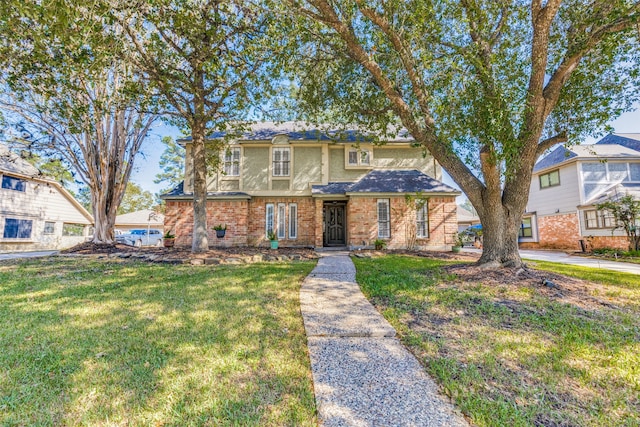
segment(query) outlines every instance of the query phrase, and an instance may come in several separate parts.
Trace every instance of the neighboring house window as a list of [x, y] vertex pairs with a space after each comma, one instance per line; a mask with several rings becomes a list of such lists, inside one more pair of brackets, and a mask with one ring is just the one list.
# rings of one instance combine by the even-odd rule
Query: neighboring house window
[[44, 225], [44, 229], [43, 233], [48, 235], [56, 233], [55, 232], [55, 222], [45, 222]]
[[416, 214], [416, 237], [423, 238], [428, 238], [428, 205], [426, 201], [417, 209]]
[[540, 188], [546, 188], [560, 185], [559, 169], [539, 176], [540, 182]]
[[291, 203], [289, 206], [289, 239], [296, 239], [297, 237], [298, 224], [297, 213], [297, 204]]
[[277, 235], [279, 239], [284, 239], [286, 236], [286, 205], [283, 203], [279, 203], [278, 206], [278, 220]]
[[3, 238], [12, 239], [30, 239], [32, 230], [33, 220], [23, 220], [11, 218], [6, 218], [4, 226]]
[[273, 157], [272, 170], [273, 176], [290, 176], [290, 147], [280, 147], [278, 148], [273, 148]]
[[585, 228], [590, 229], [609, 229], [615, 227], [615, 219], [610, 212], [606, 211], [589, 210], [584, 212], [585, 224]]
[[378, 225], [378, 238], [390, 238], [390, 220], [389, 199], [377, 199]]
[[519, 237], [524, 238], [528, 238], [532, 237], [532, 223], [531, 218], [523, 218], [522, 221], [521, 226], [519, 230]]
[[631, 163], [629, 164], [630, 174], [630, 181], [640, 182], [640, 163]]
[[5, 175], [2, 175], [2, 183], [1, 185], [3, 189], [7, 189], [24, 192], [26, 191], [26, 181], [21, 179]]
[[583, 162], [581, 166], [584, 189], [585, 200], [589, 200], [597, 196], [611, 187], [611, 185], [624, 182], [629, 183], [640, 183], [640, 163], [616, 162]]
[[265, 207], [266, 216], [265, 219], [265, 234], [268, 235], [268, 233], [274, 231], [275, 226], [274, 221], [274, 205], [270, 203], [268, 203]]
[[63, 226], [62, 235], [65, 236], [83, 236], [84, 229], [84, 225], [78, 224], [64, 223]]
[[365, 149], [361, 149], [351, 148], [348, 152], [348, 166], [357, 166], [370, 165], [371, 161], [371, 152]]
[[224, 163], [223, 168], [224, 174], [227, 176], [240, 176], [240, 147], [233, 147], [235, 148], [230, 148], [225, 151], [223, 163]]

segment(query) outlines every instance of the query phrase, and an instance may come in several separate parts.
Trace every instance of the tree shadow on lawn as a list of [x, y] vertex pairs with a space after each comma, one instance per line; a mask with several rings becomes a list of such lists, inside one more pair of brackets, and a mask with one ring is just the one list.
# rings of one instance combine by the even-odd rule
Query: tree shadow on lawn
[[552, 276], [560, 288], [549, 288], [535, 281], [520, 280], [510, 271], [502, 281], [471, 267], [464, 272], [437, 262], [391, 258], [376, 260], [374, 265], [368, 260], [356, 260], [359, 282], [374, 304], [395, 326], [404, 342], [438, 381], [444, 392], [478, 425], [634, 425], [640, 421], [640, 401], [638, 392], [640, 320], [636, 305], [612, 301], [602, 304], [599, 297], [589, 297], [590, 284], [572, 279], [561, 281], [559, 275]]
[[0, 359], [0, 423], [41, 425], [121, 423], [148, 424], [156, 422], [175, 424], [315, 424], [313, 394], [303, 326], [299, 313], [298, 292], [300, 280], [313, 268], [311, 263], [277, 264], [211, 268], [81, 260], [40, 260], [0, 265], [0, 347], [5, 348]]

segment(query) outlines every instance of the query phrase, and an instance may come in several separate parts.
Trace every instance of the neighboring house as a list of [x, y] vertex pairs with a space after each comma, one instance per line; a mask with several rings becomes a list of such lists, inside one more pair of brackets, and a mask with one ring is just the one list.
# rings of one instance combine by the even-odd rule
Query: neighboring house
[[0, 252], [47, 250], [68, 248], [84, 241], [93, 222], [91, 215], [57, 182], [43, 176], [39, 170], [0, 144]]
[[149, 209], [142, 210], [116, 216], [115, 223], [115, 227], [117, 230], [127, 232], [134, 229], [145, 229], [149, 228], [160, 229], [162, 230], [164, 226], [164, 215]]
[[481, 224], [479, 217], [473, 213], [464, 208], [460, 206], [457, 206], [457, 214], [458, 228], [458, 232], [462, 232], [472, 226]]
[[576, 146], [569, 148], [559, 147], [537, 163], [534, 169], [527, 210], [524, 216], [520, 234], [521, 247], [534, 247], [572, 249], [581, 249], [580, 239], [590, 248], [613, 247], [625, 249], [629, 246], [623, 230], [614, 230], [614, 219], [605, 211], [597, 211], [596, 205], [610, 199], [615, 199], [625, 194], [640, 198], [640, 134], [610, 134], [594, 145]]
[[[377, 239], [385, 240], [390, 248], [414, 247], [428, 249], [449, 249], [453, 242], [452, 237], [457, 228], [455, 197], [461, 193], [441, 182], [442, 170], [431, 155], [426, 155], [408, 138], [399, 137], [380, 145], [368, 144], [354, 132], [344, 132], [334, 138], [319, 130], [305, 130], [297, 122], [281, 123], [258, 123], [242, 137], [229, 142], [221, 160], [221, 171], [208, 179], [209, 192], [207, 209], [210, 245], [267, 245], [267, 234], [270, 229], [277, 234], [281, 246], [303, 246], [310, 247], [347, 246], [353, 248], [372, 247]], [[193, 223], [192, 207], [193, 191], [193, 177], [191, 163], [187, 162], [184, 182], [171, 192], [162, 196], [166, 200], [165, 229], [176, 233], [176, 245], [191, 246]], [[217, 239], [212, 227], [219, 224], [227, 225], [225, 241]], [[190, 139], [178, 141], [185, 146], [188, 159], [191, 151]], [[419, 198], [423, 202], [408, 201], [407, 196]], [[224, 136], [216, 133], [211, 138]]]

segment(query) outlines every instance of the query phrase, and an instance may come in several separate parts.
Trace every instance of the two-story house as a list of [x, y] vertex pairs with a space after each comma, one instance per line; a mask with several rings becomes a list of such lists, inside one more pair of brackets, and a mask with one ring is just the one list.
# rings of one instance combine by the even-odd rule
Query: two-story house
[[538, 162], [534, 168], [527, 209], [520, 232], [520, 247], [533, 247], [575, 249], [581, 249], [580, 240], [592, 248], [611, 247], [626, 249], [628, 245], [624, 232], [620, 230], [614, 230], [614, 220], [607, 212], [597, 210], [596, 205], [610, 199], [614, 200], [622, 195], [629, 194], [640, 199], [640, 134], [610, 134], [594, 145], [575, 146], [570, 148], [559, 147]]
[[69, 192], [57, 182], [42, 175], [39, 170], [0, 144], [0, 252], [47, 250], [64, 249], [85, 241], [93, 221], [92, 217], [83, 206], [79, 204]]
[[[384, 240], [390, 248], [414, 247], [428, 249], [449, 249], [453, 243], [452, 237], [457, 229], [455, 198], [460, 192], [440, 182], [442, 175], [441, 166], [409, 138], [397, 137], [381, 145], [366, 143], [355, 131], [332, 135], [316, 130], [309, 130], [294, 122], [282, 123], [259, 123], [241, 137], [229, 142], [222, 155], [220, 172], [208, 178], [207, 220], [210, 228], [219, 224], [227, 225], [225, 239], [217, 239], [212, 229], [208, 234], [212, 246], [256, 246], [269, 244], [266, 239], [269, 231], [276, 233], [281, 246], [302, 246], [306, 247], [345, 246], [355, 248], [372, 247], [376, 239]], [[191, 245], [193, 218], [192, 210], [193, 188], [192, 166], [187, 161], [184, 182], [171, 192], [162, 196], [166, 200], [165, 229], [176, 233], [176, 245]], [[191, 149], [190, 138], [178, 141], [185, 146], [188, 159]], [[215, 133], [211, 138], [222, 137]]]

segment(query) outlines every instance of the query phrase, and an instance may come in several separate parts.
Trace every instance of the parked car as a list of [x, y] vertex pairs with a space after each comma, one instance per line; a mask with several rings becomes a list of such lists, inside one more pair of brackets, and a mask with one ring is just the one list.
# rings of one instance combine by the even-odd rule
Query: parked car
[[157, 229], [134, 229], [127, 233], [116, 235], [116, 242], [138, 247], [145, 246], [162, 246], [163, 233]]

